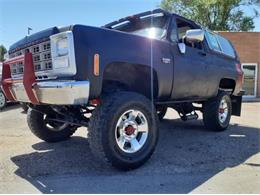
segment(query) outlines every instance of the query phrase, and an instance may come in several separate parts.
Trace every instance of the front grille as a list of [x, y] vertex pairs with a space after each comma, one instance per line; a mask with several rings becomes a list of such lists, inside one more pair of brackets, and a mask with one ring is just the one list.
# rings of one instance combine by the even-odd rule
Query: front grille
[[[52, 70], [53, 66], [52, 68], [51, 51], [50, 40], [44, 42], [25, 48], [12, 53], [10, 53], [10, 58], [16, 57], [22, 55], [26, 52], [31, 52], [33, 56], [33, 60], [35, 72], [43, 71], [48, 70]], [[24, 64], [22, 63], [19, 63], [11, 65], [11, 72], [12, 76], [17, 76], [15, 75], [23, 74], [24, 68]]]

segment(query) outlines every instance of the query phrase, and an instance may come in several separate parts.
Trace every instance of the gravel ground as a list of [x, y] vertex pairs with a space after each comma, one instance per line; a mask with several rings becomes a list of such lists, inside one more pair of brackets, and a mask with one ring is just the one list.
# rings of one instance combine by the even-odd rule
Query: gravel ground
[[125, 172], [121, 172], [109, 167], [100, 167], [98, 163], [92, 161], [93, 156], [90, 151], [87, 136], [87, 129], [80, 128], [70, 140], [54, 144], [50, 144], [43, 142], [31, 134], [26, 123], [26, 116], [18, 105], [12, 105], [0, 113], [0, 193], [260, 193], [260, 103], [244, 103], [242, 117], [233, 117], [228, 131], [218, 133], [209, 131], [204, 128], [201, 120], [185, 122], [180, 121], [175, 111], [169, 109], [165, 118], [160, 124], [160, 138], [156, 151], [148, 163], [136, 170]]

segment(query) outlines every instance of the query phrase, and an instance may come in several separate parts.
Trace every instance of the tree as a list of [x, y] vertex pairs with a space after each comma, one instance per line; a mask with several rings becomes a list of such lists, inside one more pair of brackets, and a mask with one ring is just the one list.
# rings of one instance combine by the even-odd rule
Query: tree
[[[254, 23], [254, 19], [259, 16], [259, 11], [257, 10], [260, 6], [260, 0], [162, 0], [160, 6], [164, 9], [176, 13], [185, 17], [191, 19], [212, 30], [221, 31], [250, 31], [255, 28]], [[246, 8], [252, 15], [245, 15], [241, 8]]]
[[3, 62], [4, 60], [4, 56], [7, 51], [5, 47], [2, 45], [0, 45], [0, 62]]

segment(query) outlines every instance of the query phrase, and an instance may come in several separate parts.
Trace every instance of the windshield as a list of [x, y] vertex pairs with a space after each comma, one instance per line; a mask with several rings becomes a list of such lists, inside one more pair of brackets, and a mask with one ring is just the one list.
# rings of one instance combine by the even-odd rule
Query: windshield
[[135, 18], [130, 21], [127, 21], [119, 24], [114, 27], [113, 28], [113, 29], [138, 35], [150, 38], [159, 39], [161, 39], [166, 33], [166, 28], [167, 18], [164, 14], [160, 13], [161, 14], [152, 15], [139, 18]]

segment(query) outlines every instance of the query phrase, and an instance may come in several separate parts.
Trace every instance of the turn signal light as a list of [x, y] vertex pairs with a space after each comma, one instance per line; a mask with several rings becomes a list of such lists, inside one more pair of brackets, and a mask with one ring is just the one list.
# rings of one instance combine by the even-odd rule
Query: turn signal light
[[236, 64], [236, 69], [238, 73], [237, 83], [238, 87], [239, 85], [241, 90], [244, 83], [244, 75], [243, 71], [241, 67], [241, 64], [239, 63]]
[[100, 63], [99, 54], [95, 54], [94, 57], [94, 74], [95, 76], [99, 76], [100, 72], [99, 74], [100, 70]]

